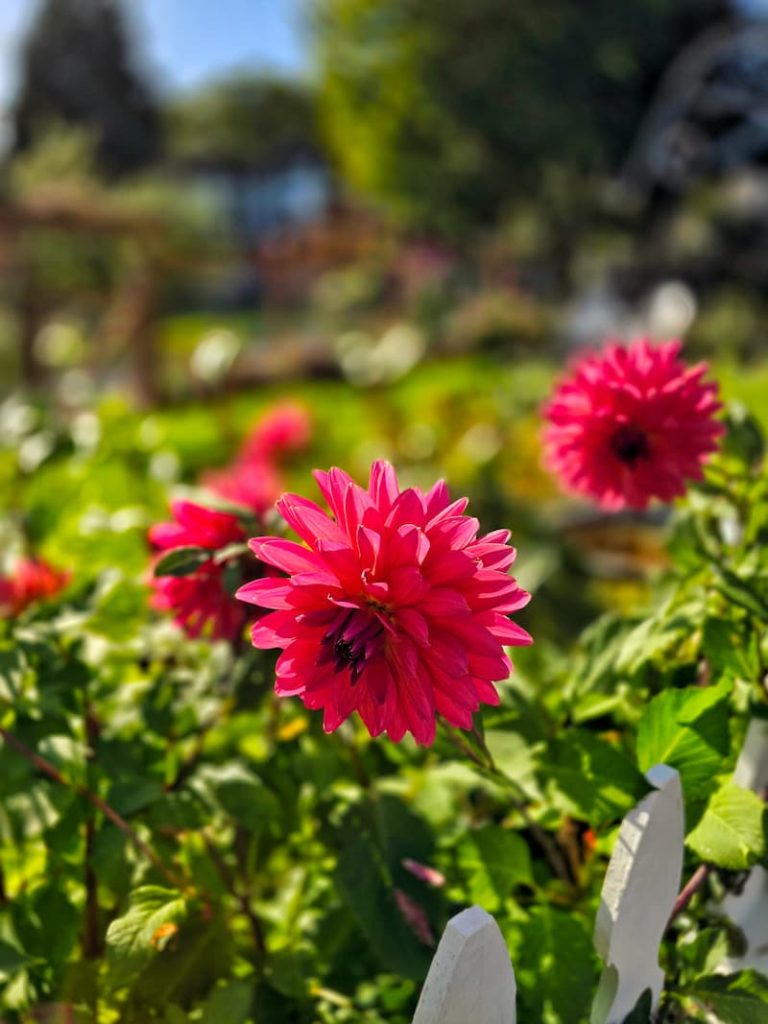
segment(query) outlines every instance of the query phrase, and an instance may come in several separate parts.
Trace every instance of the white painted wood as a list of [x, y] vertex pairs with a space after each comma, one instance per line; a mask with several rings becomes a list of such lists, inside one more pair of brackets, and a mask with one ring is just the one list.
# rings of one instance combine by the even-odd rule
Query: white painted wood
[[516, 983], [508, 951], [496, 921], [479, 907], [474, 906], [451, 918], [441, 938], [423, 988], [412, 1024], [516, 1024]]
[[650, 988], [654, 1009], [658, 1003], [663, 984], [663, 974], [658, 965], [658, 950], [680, 887], [683, 860], [684, 820], [682, 792], [678, 772], [666, 766], [658, 764], [646, 774], [656, 791], [646, 796], [625, 818], [608, 868], [596, 920], [594, 938], [596, 950], [605, 963], [590, 1017], [591, 1024], [619, 1024], [632, 1010], [645, 989]]
[[[728, 918], [743, 931], [747, 946], [744, 956], [727, 958], [718, 969], [726, 973], [748, 968], [768, 973], [768, 872], [758, 865], [752, 868], [749, 878], [741, 894], [727, 896], [723, 902], [723, 909]], [[768, 721], [753, 718], [748, 728], [744, 746], [738, 760], [733, 778], [736, 784], [762, 793], [768, 786]]]

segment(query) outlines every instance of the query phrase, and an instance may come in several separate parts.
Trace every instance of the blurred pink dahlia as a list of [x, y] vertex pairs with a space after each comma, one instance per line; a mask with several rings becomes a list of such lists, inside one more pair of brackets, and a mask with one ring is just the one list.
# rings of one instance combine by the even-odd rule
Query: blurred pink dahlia
[[529, 597], [506, 572], [516, 556], [505, 530], [478, 537], [479, 521], [464, 514], [468, 499], [452, 501], [442, 480], [426, 493], [414, 487], [401, 491], [393, 468], [384, 461], [374, 462], [367, 491], [339, 469], [314, 474], [332, 515], [307, 499], [289, 493], [278, 502], [278, 511], [305, 544], [267, 536], [250, 541], [252, 549], [264, 562], [289, 574], [286, 578], [258, 579], [239, 588], [240, 599], [273, 610], [254, 625], [251, 636], [255, 647], [284, 649], [277, 662], [276, 691], [280, 696], [299, 695], [307, 708], [323, 708], [325, 731], [333, 731], [355, 710], [373, 736], [385, 732], [397, 742], [409, 731], [421, 745], [434, 741], [436, 714], [458, 728], [472, 728], [472, 716], [481, 703], [499, 704], [494, 682], [506, 679], [512, 667], [503, 646], [530, 644], [530, 635], [507, 616], [527, 604]]
[[203, 476], [202, 483], [216, 494], [249, 510], [261, 519], [269, 511], [285, 488], [279, 466], [282, 459], [306, 446], [311, 437], [312, 425], [308, 411], [302, 406], [289, 400], [274, 405], [252, 429], [246, 438], [236, 459], [224, 469], [210, 471]]
[[566, 490], [593, 498], [603, 509], [645, 508], [654, 496], [666, 502], [684, 493], [687, 480], [701, 480], [703, 462], [714, 450], [725, 427], [714, 417], [721, 407], [717, 399], [717, 383], [702, 381], [708, 367], [705, 363], [689, 368], [678, 358], [681, 346], [678, 340], [655, 346], [643, 337], [625, 347], [614, 343], [599, 353], [589, 353], [576, 363], [571, 374], [561, 384], [542, 412], [548, 422], [543, 433], [545, 465], [558, 477]]
[[257, 518], [262, 519], [274, 504], [284, 489], [282, 479], [277, 469], [271, 463], [251, 461], [247, 462], [236, 461], [226, 468], [207, 472], [202, 477], [201, 483], [215, 494], [252, 512]]
[[198, 566], [193, 573], [183, 576], [163, 576], [152, 579], [153, 593], [152, 603], [155, 608], [171, 611], [177, 624], [191, 637], [199, 637], [207, 627], [213, 638], [235, 640], [243, 630], [246, 618], [242, 607], [235, 598], [225, 579], [226, 564], [215, 561], [214, 554], [229, 545], [245, 542], [245, 533], [236, 516], [186, 501], [176, 501], [170, 506], [175, 521], [153, 525], [149, 532], [149, 540], [158, 551], [164, 553], [177, 548], [191, 546], [209, 549], [212, 557]]
[[253, 428], [243, 444], [239, 457], [242, 462], [257, 462], [278, 460], [287, 454], [300, 450], [309, 443], [312, 433], [312, 423], [309, 412], [302, 404], [289, 400], [278, 402], [270, 408]]
[[52, 598], [58, 595], [70, 582], [71, 576], [69, 572], [56, 569], [47, 562], [38, 558], [22, 558], [16, 564], [11, 577], [0, 577], [0, 615], [18, 616], [32, 604]]

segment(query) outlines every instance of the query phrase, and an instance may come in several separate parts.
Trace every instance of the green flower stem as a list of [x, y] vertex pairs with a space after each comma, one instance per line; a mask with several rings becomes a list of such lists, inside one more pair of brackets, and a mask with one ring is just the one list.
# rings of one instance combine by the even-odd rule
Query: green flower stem
[[205, 847], [211, 861], [226, 887], [235, 899], [242, 913], [248, 921], [256, 950], [261, 959], [266, 955], [266, 943], [264, 927], [262, 921], [252, 908], [248, 894], [239, 891], [233, 873], [209, 835], [203, 830], [201, 834]]
[[532, 818], [527, 807], [529, 799], [522, 787], [498, 768], [483, 738], [476, 725], [470, 734], [477, 744], [477, 750], [467, 741], [459, 731], [445, 725], [445, 732], [450, 742], [482, 770], [489, 777], [498, 783], [507, 791], [511, 804], [520, 815], [531, 833], [541, 848], [554, 874], [571, 889], [574, 883], [567, 861], [555, 839]]

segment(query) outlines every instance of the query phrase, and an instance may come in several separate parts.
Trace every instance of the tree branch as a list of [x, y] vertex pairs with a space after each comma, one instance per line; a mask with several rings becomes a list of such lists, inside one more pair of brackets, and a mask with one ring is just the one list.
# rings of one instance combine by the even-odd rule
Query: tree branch
[[57, 783], [70, 789], [86, 799], [110, 821], [123, 832], [135, 848], [176, 888], [185, 888], [185, 882], [163, 863], [153, 849], [144, 842], [126, 820], [97, 794], [85, 786], [77, 786], [68, 781], [53, 764], [30, 748], [5, 728], [0, 727], [0, 737], [12, 748], [36, 768]]

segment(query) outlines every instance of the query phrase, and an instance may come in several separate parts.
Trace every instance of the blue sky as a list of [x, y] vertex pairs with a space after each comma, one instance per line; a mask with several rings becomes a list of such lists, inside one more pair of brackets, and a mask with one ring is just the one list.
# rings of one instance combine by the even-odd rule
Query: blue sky
[[[263, 67], [288, 73], [303, 73], [307, 64], [306, 46], [302, 31], [302, 11], [308, 0], [127, 0], [126, 7], [134, 13], [134, 21], [138, 24], [143, 53], [159, 85], [166, 90], [188, 89], [233, 69]], [[4, 113], [13, 96], [16, 77], [15, 59], [19, 44], [40, 0], [0, 0], [0, 112]]]

